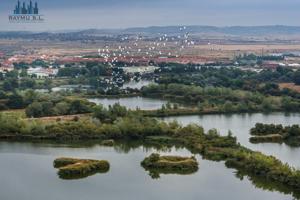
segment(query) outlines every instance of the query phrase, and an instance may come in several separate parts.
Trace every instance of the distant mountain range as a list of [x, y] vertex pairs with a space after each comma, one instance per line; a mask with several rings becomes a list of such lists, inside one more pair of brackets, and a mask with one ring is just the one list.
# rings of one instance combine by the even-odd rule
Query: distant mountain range
[[[273, 34], [277, 35], [281, 35], [300, 34], [300, 26], [287, 26], [280, 25], [276, 26], [232, 26], [226, 27], [204, 26], [186, 26], [186, 31], [187, 31], [191, 33], [214, 34], [218, 34], [239, 35], [273, 35]], [[156, 34], [154, 33], [179, 33], [180, 31], [180, 27], [178, 26], [172, 26], [158, 27], [152, 26], [154, 27], [138, 28], [133, 28], [125, 29], [125, 32], [140, 33], [140, 32]]]
[[82, 39], [94, 39], [102, 39], [106, 36], [115, 36], [127, 34], [144, 34], [149, 35], [161, 33], [168, 34], [178, 34], [183, 31], [193, 34], [221, 35], [244, 36], [265, 36], [292, 35], [300, 35], [300, 26], [288, 26], [278, 25], [276, 26], [230, 26], [226, 27], [204, 26], [186, 26], [186, 30], [179, 30], [184, 26], [162, 26], [142, 27], [122, 29], [96, 29], [78, 30], [70, 31], [48, 32], [36, 32], [4, 31], [0, 32], [0, 38], [21, 38], [54, 39], [60, 38], [68, 40], [69, 39], [75, 40]]

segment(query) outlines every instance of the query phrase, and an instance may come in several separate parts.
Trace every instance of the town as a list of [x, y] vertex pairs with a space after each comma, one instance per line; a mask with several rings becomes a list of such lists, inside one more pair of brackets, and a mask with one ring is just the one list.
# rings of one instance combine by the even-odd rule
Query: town
[[[0, 71], [3, 75], [16, 69], [21, 70], [25, 70], [29, 76], [39, 78], [51, 78], [56, 77], [59, 70], [71, 64], [78, 67], [83, 67], [82, 63], [92, 62], [105, 63], [112, 67], [143, 66], [157, 66], [162, 63], [194, 64], [201, 66], [219, 66], [236, 67], [245, 70], [251, 70], [258, 71], [264, 69], [269, 69], [273, 70], [280, 66], [296, 70], [300, 68], [300, 56], [298, 40], [292, 38], [289, 40], [278, 42], [278, 39], [263, 41], [258, 38], [248, 43], [244, 41], [245, 37], [240, 36], [240, 42], [236, 41], [232, 42], [228, 39], [223, 38], [218, 41], [208, 38], [203, 39], [195, 34], [190, 34], [186, 27], [180, 27], [179, 33], [171, 34], [166, 34], [160, 33], [151, 35], [147, 34], [141, 35], [132, 33], [123, 34], [122, 32], [103, 36], [100, 30], [99, 35], [90, 36], [90, 32], [83, 33], [49, 34], [43, 33], [39, 35], [40, 39], [33, 39], [37, 38], [37, 34], [33, 34], [27, 33], [23, 35], [15, 35], [16, 39], [9, 39], [4, 33], [0, 40], [1, 45], [0, 54]], [[50, 35], [57, 38], [50, 41], [43, 39], [44, 35]], [[74, 40], [65, 40], [66, 35], [75, 38]], [[111, 39], [107, 43], [107, 37]], [[27, 48], [22, 48], [25, 44]], [[10, 48], [6, 48], [9, 44]]]

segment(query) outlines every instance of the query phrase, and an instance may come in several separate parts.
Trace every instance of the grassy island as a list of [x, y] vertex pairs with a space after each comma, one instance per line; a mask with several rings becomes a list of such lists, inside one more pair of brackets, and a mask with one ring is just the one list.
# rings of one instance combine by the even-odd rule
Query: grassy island
[[196, 172], [198, 169], [198, 163], [195, 157], [190, 157], [170, 156], [161, 156], [158, 154], [154, 153], [147, 157], [141, 162], [141, 165], [148, 171], [150, 171], [150, 176], [153, 178], [158, 178], [160, 173], [161, 174], [174, 174], [172, 173], [179, 174], [190, 174]]
[[82, 178], [93, 175], [97, 173], [104, 173], [108, 171], [110, 166], [108, 161], [102, 160], [79, 159], [71, 158], [66, 158], [62, 157], [64, 158], [59, 158], [54, 160], [54, 167], [59, 169], [58, 174], [60, 178], [65, 179], [77, 179]]
[[257, 123], [254, 128], [251, 129], [250, 134], [253, 136], [250, 138], [250, 142], [255, 143], [261, 143], [266, 142], [271, 143], [269, 142], [280, 143], [286, 143], [287, 145], [294, 146], [300, 146], [300, 129], [299, 125], [286, 126], [271, 124], [267, 124]]

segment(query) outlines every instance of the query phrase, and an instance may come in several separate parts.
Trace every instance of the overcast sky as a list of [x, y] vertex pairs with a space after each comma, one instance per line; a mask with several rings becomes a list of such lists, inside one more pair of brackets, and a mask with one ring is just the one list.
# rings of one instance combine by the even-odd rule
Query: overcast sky
[[8, 22], [8, 15], [12, 13], [17, 0], [0, 0], [0, 30], [32, 30], [36, 31], [57, 30], [83, 29], [92, 28], [115, 28], [138, 27], [152, 26], [175, 25], [199, 25], [228, 26], [241, 25], [245, 26], [258, 25], [291, 25], [300, 26], [300, 0], [37, 0], [40, 10], [40, 14], [44, 14], [45, 22], [40, 24], [17, 24]]

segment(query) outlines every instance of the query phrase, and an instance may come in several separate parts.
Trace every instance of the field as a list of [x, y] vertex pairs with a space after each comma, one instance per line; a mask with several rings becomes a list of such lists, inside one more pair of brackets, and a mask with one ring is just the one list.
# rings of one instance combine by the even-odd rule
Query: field
[[287, 88], [295, 91], [300, 93], [300, 85], [296, 85], [293, 83], [282, 83], [278, 85], [280, 86], [279, 87], [282, 89]]
[[[58, 63], [79, 62], [87, 61], [87, 58], [80, 58], [80, 56], [98, 56], [98, 49], [105, 49], [105, 48], [118, 54], [118, 47], [126, 47], [130, 48], [130, 55], [125, 58], [121, 57], [118, 59], [120, 60], [129, 62], [132, 58], [138, 62], [142, 62], [150, 58], [148, 55], [149, 47], [153, 46], [157, 39], [154, 37], [139, 42], [139, 46], [135, 47], [136, 41], [132, 39], [124, 42], [116, 38], [106, 41], [102, 39], [86, 42], [80, 41], [51, 41], [35, 40], [31, 41], [19, 39], [15, 39], [11, 41], [4, 39], [0, 39], [0, 46], [3, 44], [3, 49], [0, 47], [0, 51], [8, 51], [13, 56], [14, 62], [30, 62], [36, 59], [42, 58], [46, 61], [51, 62], [55, 59]], [[232, 38], [220, 37], [220, 39], [196, 37], [194, 35], [195, 44], [181, 49], [172, 42], [168, 41], [164, 43], [165, 46], [156, 47], [156, 51], [150, 52], [152, 60], [159, 62], [173, 62], [188, 63], [190, 62], [199, 63], [223, 62], [227, 63], [233, 58], [238, 55], [246, 53], [254, 53], [258, 55], [271, 53], [296, 52], [300, 50], [300, 45], [298, 41], [292, 38], [284, 40], [265, 40], [261, 39], [253, 40], [249, 39], [249, 41], [244, 38]], [[101, 59], [90, 58], [89, 61], [101, 61]], [[300, 60], [295, 60], [292, 57], [291, 63], [296, 63]], [[162, 57], [157, 53], [159, 50], [162, 54]], [[18, 54], [22, 51], [22, 55]], [[166, 56], [170, 53], [171, 56]]]

